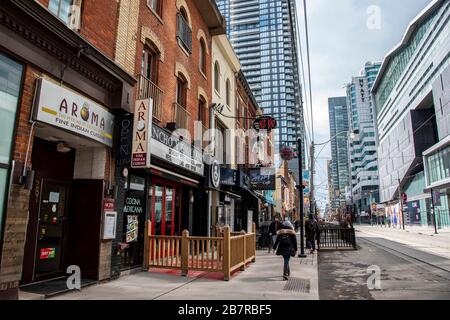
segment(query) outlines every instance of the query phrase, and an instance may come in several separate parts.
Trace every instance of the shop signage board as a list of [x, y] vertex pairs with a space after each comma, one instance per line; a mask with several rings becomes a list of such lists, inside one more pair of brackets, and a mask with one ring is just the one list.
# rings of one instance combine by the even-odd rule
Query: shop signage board
[[151, 140], [153, 101], [152, 99], [144, 99], [142, 100], [137, 100], [135, 106], [134, 118], [133, 133], [132, 151], [131, 166], [134, 168], [150, 168], [151, 159], [150, 155], [151, 151]]
[[204, 167], [202, 151], [197, 149], [193, 146], [181, 140], [167, 131], [154, 124], [152, 128], [151, 150], [151, 154], [156, 157], [198, 175], [203, 176], [204, 174]]
[[33, 120], [48, 124], [91, 139], [111, 147], [113, 146], [113, 136], [115, 117], [103, 107], [92, 100], [69, 89], [43, 78], [39, 78], [37, 93], [34, 104]]
[[119, 122], [119, 127], [118, 131], [119, 139], [117, 150], [118, 149], [116, 158], [116, 162], [118, 166], [129, 166], [131, 163], [131, 159], [133, 135], [133, 114], [128, 114], [120, 117]]
[[218, 188], [220, 184], [221, 178], [221, 171], [220, 166], [217, 160], [214, 160], [210, 168], [211, 171], [210, 176], [212, 185], [214, 188]]
[[221, 175], [220, 184], [223, 185], [230, 186], [234, 186], [238, 184], [237, 173], [239, 173], [235, 170], [227, 168], [221, 168]]
[[276, 189], [275, 184], [275, 169], [271, 168], [258, 168], [256, 169], [250, 169], [249, 172], [250, 182], [250, 186], [252, 190], [274, 190]]
[[277, 125], [277, 121], [272, 117], [268, 116], [262, 116], [260, 117], [259, 117], [253, 121], [253, 128], [258, 131], [261, 130], [266, 130], [269, 132], [275, 129]]

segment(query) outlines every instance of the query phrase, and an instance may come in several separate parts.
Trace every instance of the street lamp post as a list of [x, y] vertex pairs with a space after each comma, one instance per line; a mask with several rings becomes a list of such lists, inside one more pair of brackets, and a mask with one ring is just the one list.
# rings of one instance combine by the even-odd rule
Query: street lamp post
[[298, 144], [297, 148], [298, 156], [299, 178], [299, 181], [297, 187], [297, 188], [299, 192], [299, 197], [300, 209], [299, 207], [300, 221], [299, 225], [300, 229], [300, 252], [298, 256], [300, 258], [305, 258], [307, 257], [305, 253], [304, 246], [304, 208], [303, 185], [303, 179], [302, 156], [302, 143], [301, 139], [298, 139]]

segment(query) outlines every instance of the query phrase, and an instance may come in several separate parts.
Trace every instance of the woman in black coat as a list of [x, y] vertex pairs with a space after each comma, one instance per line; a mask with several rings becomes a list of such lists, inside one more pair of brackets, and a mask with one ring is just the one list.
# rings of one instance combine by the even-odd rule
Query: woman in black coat
[[291, 226], [283, 224], [283, 227], [277, 232], [277, 236], [276, 241], [273, 247], [274, 251], [276, 248], [276, 254], [280, 256], [281, 255], [284, 259], [283, 280], [287, 280], [290, 275], [289, 261], [291, 257], [295, 256], [297, 249], [297, 240], [295, 232]]

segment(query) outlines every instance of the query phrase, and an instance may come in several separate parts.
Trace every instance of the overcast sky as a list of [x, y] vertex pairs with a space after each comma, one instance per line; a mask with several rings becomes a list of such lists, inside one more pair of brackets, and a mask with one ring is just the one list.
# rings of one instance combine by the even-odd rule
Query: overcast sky
[[[314, 126], [316, 144], [330, 140], [328, 114], [328, 97], [339, 96], [345, 96], [344, 85], [351, 81], [352, 76], [357, 76], [364, 65], [366, 61], [382, 61], [384, 57], [402, 38], [410, 21], [420, 13], [431, 1], [427, 0], [307, 0], [312, 80]], [[319, 157], [316, 179], [317, 192], [316, 197], [321, 208], [325, 206], [327, 194], [327, 182], [326, 159], [331, 159], [329, 143]], [[306, 50], [304, 26], [303, 0], [297, 0], [298, 19], [303, 50], [305, 67], [306, 69]]]

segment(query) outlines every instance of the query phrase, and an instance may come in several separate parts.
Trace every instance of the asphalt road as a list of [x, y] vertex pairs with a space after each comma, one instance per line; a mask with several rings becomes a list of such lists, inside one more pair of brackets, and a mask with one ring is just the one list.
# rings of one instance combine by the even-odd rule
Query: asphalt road
[[[345, 251], [320, 251], [319, 256], [319, 298], [325, 300], [381, 300], [385, 299], [406, 300], [416, 299], [433, 300], [450, 300], [450, 260], [445, 258], [423, 252], [399, 243], [380, 238], [358, 236], [357, 241], [359, 250]], [[377, 266], [381, 269], [380, 289], [369, 290], [367, 283], [370, 274], [367, 268], [371, 266]]]

